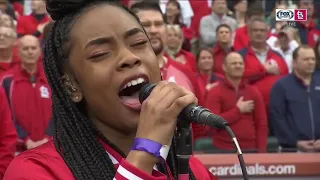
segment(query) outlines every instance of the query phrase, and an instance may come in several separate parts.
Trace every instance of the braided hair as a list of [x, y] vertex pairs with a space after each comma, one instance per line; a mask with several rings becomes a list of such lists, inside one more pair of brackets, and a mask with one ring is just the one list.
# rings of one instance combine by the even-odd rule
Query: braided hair
[[[71, 171], [74, 177], [79, 180], [98, 180], [113, 179], [115, 175], [116, 171], [111, 160], [99, 141], [98, 138], [101, 139], [124, 157], [126, 156], [121, 150], [108, 140], [97, 130], [89, 119], [83, 103], [74, 103], [69, 96], [68, 91], [63, 87], [62, 76], [65, 65], [68, 64], [68, 58], [70, 51], [70, 33], [74, 23], [81, 14], [96, 6], [106, 3], [123, 9], [136, 18], [139, 23], [138, 18], [125, 7], [116, 2], [111, 1], [91, 0], [46, 0], [47, 11], [55, 21], [48, 37], [46, 41], [44, 53], [44, 67], [47, 78], [52, 91], [52, 106], [54, 125], [54, 133], [53, 137], [55, 147]], [[172, 146], [168, 154], [167, 162], [172, 173], [175, 179], [177, 179], [177, 161], [175, 151], [175, 138], [173, 138]], [[163, 164], [157, 164], [159, 170], [165, 173], [165, 169]], [[195, 179], [195, 178], [189, 167], [190, 179]]]

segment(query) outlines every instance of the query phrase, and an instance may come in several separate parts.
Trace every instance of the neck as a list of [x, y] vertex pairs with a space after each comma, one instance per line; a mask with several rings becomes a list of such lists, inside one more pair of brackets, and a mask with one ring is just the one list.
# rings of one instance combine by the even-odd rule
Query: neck
[[281, 49], [284, 53], [285, 52], [289, 50], [289, 47], [281, 47]]
[[262, 51], [263, 52], [267, 50], [267, 46], [266, 43], [252, 43], [251, 41], [252, 46], [259, 51]]
[[164, 58], [165, 58], [163, 54], [163, 52], [159, 54], [156, 56], [156, 57], [158, 61], [159, 65], [160, 68], [164, 66], [166, 62]]
[[111, 142], [115, 145], [126, 155], [129, 153], [131, 147], [134, 142], [135, 137], [136, 133], [132, 133], [126, 134], [128, 133], [122, 133], [114, 128], [110, 127], [104, 123], [103, 122], [102, 120], [99, 120], [92, 115], [91, 116], [89, 111], [89, 117], [92, 117], [93, 123], [98, 130]]
[[245, 13], [237, 11], [236, 10], [235, 16], [237, 21], [240, 22], [245, 22]]
[[0, 49], [0, 62], [11, 62], [11, 60], [12, 62], [13, 52], [12, 48], [3, 48], [5, 49]]
[[219, 14], [214, 12], [214, 14], [220, 18], [221, 18], [225, 15], [223, 14]]
[[231, 77], [227, 75], [226, 76], [227, 80], [235, 87], [238, 87], [241, 81], [241, 78], [237, 78]]
[[22, 68], [28, 72], [30, 74], [35, 74], [37, 71], [37, 64], [34, 64], [22, 63]]
[[46, 9], [44, 8], [40, 8], [39, 10], [35, 10], [34, 13], [38, 15], [45, 14], [46, 14]]
[[305, 84], [310, 85], [312, 78], [312, 74], [306, 74], [300, 73], [295, 70], [294, 71], [295, 75], [305, 83]]
[[173, 16], [166, 16], [167, 23], [169, 24], [173, 24], [175, 19], [175, 17]]
[[210, 69], [208, 70], [200, 70], [200, 72], [201, 74], [210, 75], [212, 74], [212, 70]]
[[230, 43], [220, 42], [219, 41], [219, 45], [225, 50], [228, 50], [226, 49], [230, 48]]

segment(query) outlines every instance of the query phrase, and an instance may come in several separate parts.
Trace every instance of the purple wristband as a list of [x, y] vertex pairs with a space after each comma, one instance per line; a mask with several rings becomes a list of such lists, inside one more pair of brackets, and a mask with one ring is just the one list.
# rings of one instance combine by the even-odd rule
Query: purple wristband
[[163, 145], [159, 143], [149, 139], [141, 138], [135, 138], [134, 144], [132, 146], [130, 150], [134, 150], [146, 152], [160, 159], [162, 159], [160, 153], [160, 149], [161, 149]]

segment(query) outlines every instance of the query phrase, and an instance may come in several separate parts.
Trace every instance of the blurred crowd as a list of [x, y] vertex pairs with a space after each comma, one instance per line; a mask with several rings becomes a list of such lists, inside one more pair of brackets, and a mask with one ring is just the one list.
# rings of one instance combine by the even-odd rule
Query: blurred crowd
[[[268, 139], [273, 138], [277, 140], [277, 151], [320, 152], [320, 25], [316, 16], [317, 2], [310, 0], [286, 1], [233, 0], [148, 0], [148, 4], [140, 0], [119, 0], [125, 5], [131, 8], [134, 13], [138, 9], [137, 14], [150, 39], [151, 44], [158, 57], [163, 79], [174, 82], [193, 92], [197, 96], [200, 105], [221, 116], [227, 121], [237, 137], [242, 150], [250, 152], [267, 152]], [[46, 12], [44, 0], [0, 0], [0, 87], [0, 157], [0, 179], [14, 155], [48, 142], [52, 138], [51, 91], [45, 76], [42, 61], [44, 45], [53, 22]], [[210, 148], [226, 152], [235, 150], [233, 144], [225, 131], [204, 126], [192, 124], [194, 143], [210, 138]], [[275, 21], [275, 9], [288, 9], [286, 8], [307, 9], [307, 21], [293, 22]]]

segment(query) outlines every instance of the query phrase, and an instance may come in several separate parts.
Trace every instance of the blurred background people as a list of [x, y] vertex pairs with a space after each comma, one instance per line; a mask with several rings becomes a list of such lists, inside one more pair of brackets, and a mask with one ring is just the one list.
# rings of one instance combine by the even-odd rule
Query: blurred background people
[[45, 0], [30, 0], [31, 2], [31, 6], [32, 12], [30, 15], [26, 15], [22, 16], [18, 19], [17, 28], [17, 32], [19, 37], [26, 35], [33, 35], [37, 37], [41, 38], [45, 25], [50, 22], [50, 18], [47, 13], [46, 10], [45, 4]]
[[180, 63], [186, 67], [187, 68], [194, 72], [196, 72], [196, 60], [193, 54], [192, 53], [187, 51], [182, 48], [184, 40], [184, 37], [181, 29], [179, 25], [167, 25], [166, 28], [166, 39], [167, 37], [166, 44], [166, 52], [170, 57], [172, 59]]
[[234, 17], [238, 24], [238, 28], [240, 28], [244, 26], [245, 26], [246, 22], [246, 14], [248, 6], [248, 1], [246, 0], [236, 0], [233, 6], [234, 12], [233, 18]]
[[212, 13], [202, 18], [200, 22], [200, 47], [212, 47], [215, 45], [216, 41], [216, 28], [221, 24], [228, 24], [234, 31], [238, 26], [238, 25], [235, 19], [226, 15], [227, 11], [227, 1], [225, 0], [214, 0], [211, 7], [212, 9]]
[[12, 113], [18, 136], [21, 149], [16, 150], [20, 152], [26, 149], [31, 149], [36, 147], [49, 141], [52, 135], [51, 112], [51, 92], [42, 67], [39, 63], [41, 55], [41, 49], [39, 40], [35, 36], [29, 35], [25, 35], [19, 39], [18, 50], [19, 56], [21, 60], [21, 65], [14, 68], [5, 74], [2, 81], [2, 86], [5, 90], [8, 97]]

